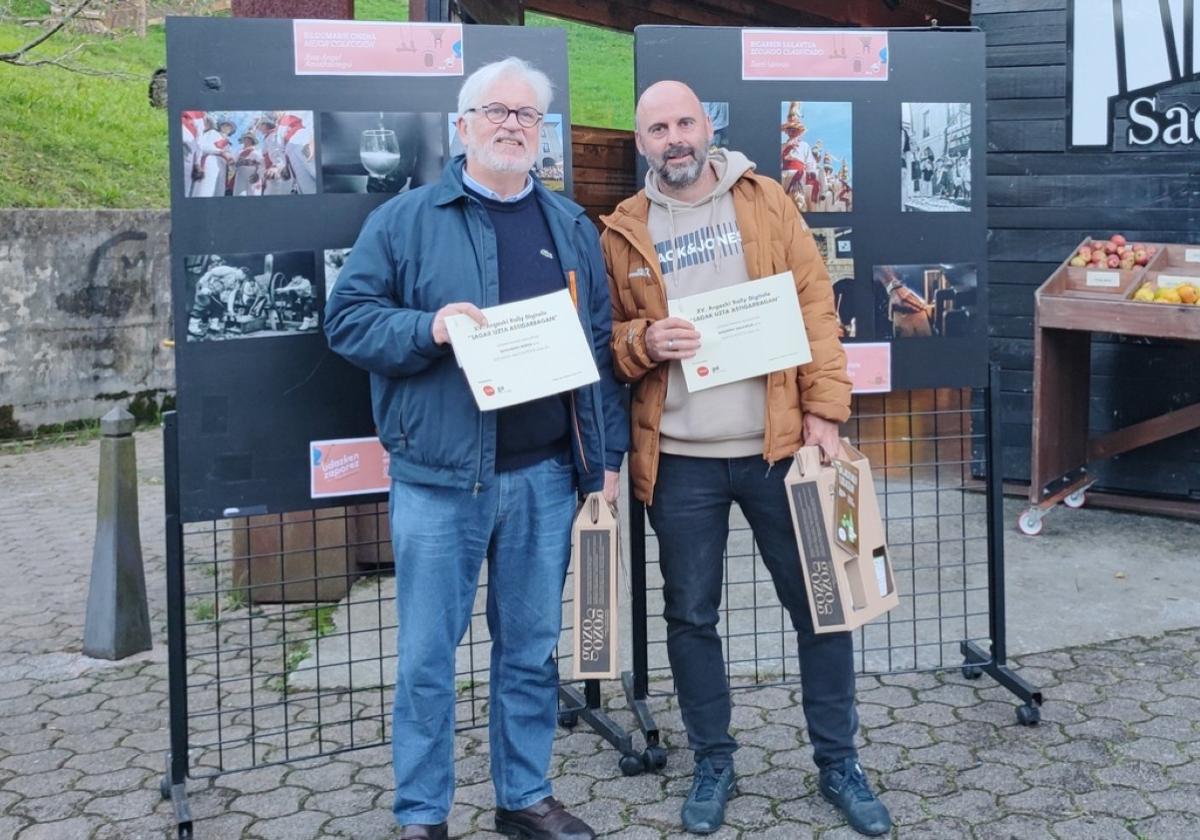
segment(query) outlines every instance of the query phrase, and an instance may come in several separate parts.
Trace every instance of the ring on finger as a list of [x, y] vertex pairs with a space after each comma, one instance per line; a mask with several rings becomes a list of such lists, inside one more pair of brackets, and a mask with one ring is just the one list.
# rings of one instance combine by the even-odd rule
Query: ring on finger
[[673, 348], [673, 339], [668, 339], [667, 343], [667, 347], [668, 351], [672, 350]]

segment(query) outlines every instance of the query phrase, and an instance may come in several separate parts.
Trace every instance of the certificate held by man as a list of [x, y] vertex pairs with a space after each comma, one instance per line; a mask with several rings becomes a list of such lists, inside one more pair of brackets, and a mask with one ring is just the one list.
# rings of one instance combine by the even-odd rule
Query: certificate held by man
[[680, 361], [687, 388], [690, 393], [808, 363], [812, 357], [791, 271], [763, 278], [668, 301], [670, 315], [690, 321], [700, 336], [700, 345], [695, 355]]
[[598, 381], [599, 374], [568, 289], [553, 293], [482, 309], [487, 325], [481, 326], [464, 313], [448, 316], [445, 322], [453, 350], [481, 411], [489, 411], [522, 403], [570, 390]]

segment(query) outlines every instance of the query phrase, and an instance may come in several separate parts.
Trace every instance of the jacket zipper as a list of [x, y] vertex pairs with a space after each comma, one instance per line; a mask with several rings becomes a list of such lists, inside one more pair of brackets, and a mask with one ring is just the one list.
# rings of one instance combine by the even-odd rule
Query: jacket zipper
[[[477, 428], [477, 472], [476, 481], [473, 488], [472, 495], [477, 497], [482, 489], [482, 466], [484, 450], [483, 433], [484, 417], [482, 411], [478, 411]], [[481, 298], [485, 308], [488, 304], [487, 290], [486, 267], [481, 264], [479, 275], [481, 279]], [[481, 206], [475, 199], [468, 197], [468, 201], [476, 205], [472, 208], [472, 212], [482, 212]], [[482, 242], [475, 248], [477, 260], [482, 260]]]

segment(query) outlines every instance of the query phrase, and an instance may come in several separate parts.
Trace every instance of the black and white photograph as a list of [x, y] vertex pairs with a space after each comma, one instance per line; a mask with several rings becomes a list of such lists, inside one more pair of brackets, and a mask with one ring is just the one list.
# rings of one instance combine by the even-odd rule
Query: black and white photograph
[[192, 342], [291, 335], [318, 331], [321, 304], [315, 282], [315, 259], [310, 250], [278, 253], [189, 255], [184, 258], [187, 300], [191, 301], [187, 319], [187, 341]]
[[182, 111], [183, 194], [188, 198], [242, 197], [313, 194], [316, 190], [313, 114], [309, 111], [192, 111]]
[[839, 339], [856, 339], [860, 333], [856, 308], [854, 253], [852, 243], [852, 229], [848, 227], [811, 228], [815, 243], [828, 271], [834, 290], [835, 302], [839, 325]]
[[969, 212], [971, 204], [971, 103], [902, 103], [901, 150], [901, 209], [906, 212]]
[[873, 268], [873, 298], [875, 306], [875, 322], [883, 332], [878, 338], [896, 339], [944, 337], [966, 337], [975, 333], [976, 307], [978, 300], [978, 282], [976, 265], [972, 263], [950, 264], [881, 265]]
[[444, 161], [444, 150], [440, 129], [441, 113], [385, 112], [322, 112], [320, 130], [322, 193], [373, 193], [396, 194], [436, 181], [440, 175]]
[[351, 250], [350, 248], [339, 248], [337, 249], [325, 249], [324, 254], [324, 286], [326, 298], [330, 295], [334, 287]]
[[[539, 134], [539, 149], [532, 172], [543, 184], [548, 189], [561, 192], [565, 190], [565, 159], [562, 114], [549, 113], [544, 115]], [[463, 154], [465, 150], [457, 131], [457, 115], [449, 114], [447, 120], [450, 157]]]
[[701, 104], [712, 123], [712, 140], [710, 144], [710, 151], [728, 147], [729, 140], [728, 136], [730, 123], [729, 103], [723, 101], [701, 102]]

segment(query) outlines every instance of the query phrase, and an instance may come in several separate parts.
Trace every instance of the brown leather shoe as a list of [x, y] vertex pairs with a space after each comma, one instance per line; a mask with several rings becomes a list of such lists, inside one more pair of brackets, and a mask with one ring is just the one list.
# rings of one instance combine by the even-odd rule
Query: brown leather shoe
[[426, 825], [414, 824], [401, 826], [400, 840], [448, 840], [448, 826], [446, 821], [435, 825]]
[[594, 840], [597, 835], [585, 822], [567, 812], [562, 803], [552, 797], [547, 797], [527, 808], [517, 811], [510, 811], [500, 808], [496, 809], [495, 819], [496, 831], [511, 837], [524, 838], [528, 840]]

